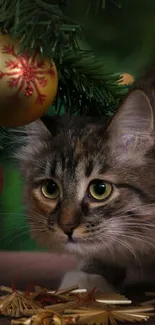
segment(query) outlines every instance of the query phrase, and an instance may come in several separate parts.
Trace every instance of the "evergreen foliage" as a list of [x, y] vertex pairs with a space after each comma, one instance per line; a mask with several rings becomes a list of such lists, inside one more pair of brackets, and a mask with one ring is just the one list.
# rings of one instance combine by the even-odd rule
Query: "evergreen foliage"
[[[111, 115], [126, 92], [126, 87], [118, 85], [117, 81], [120, 79], [120, 76], [112, 73], [104, 64], [103, 58], [98, 56], [91, 51], [83, 48], [82, 44], [84, 41], [84, 28], [77, 23], [72, 21], [71, 18], [65, 15], [66, 7], [70, 5], [70, 0], [32, 0], [0, 0], [0, 22], [1, 30], [9, 32], [13, 38], [21, 38], [23, 47], [32, 51], [37, 48], [43, 56], [47, 56], [55, 61], [59, 75], [59, 85], [57, 97], [53, 107], [53, 114], [59, 114], [63, 111], [70, 115], [76, 114], [85, 115]], [[86, 15], [88, 15], [91, 6], [95, 3], [96, 13], [101, 8], [106, 8], [106, 1], [94, 0], [90, 0], [86, 7]], [[108, 0], [120, 8], [120, 0]]]

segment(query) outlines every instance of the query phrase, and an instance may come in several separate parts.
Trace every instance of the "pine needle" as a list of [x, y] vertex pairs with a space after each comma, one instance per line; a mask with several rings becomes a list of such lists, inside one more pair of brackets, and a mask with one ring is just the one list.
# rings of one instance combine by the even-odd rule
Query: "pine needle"
[[[69, 115], [112, 115], [115, 111], [118, 104], [125, 95], [127, 91], [127, 87], [117, 84], [120, 78], [119, 74], [114, 74], [106, 70], [103, 58], [96, 56], [93, 52], [81, 49], [79, 41], [84, 39], [84, 28], [77, 22], [72, 20], [63, 13], [63, 7], [58, 0], [53, 1], [45, 0], [0, 0], [0, 25], [3, 30], [7, 30], [13, 38], [22, 39], [22, 47], [32, 52], [37, 49], [45, 57], [49, 57], [55, 61], [59, 75], [59, 83], [58, 94], [53, 107], [53, 114], [60, 114], [65, 113]], [[62, 5], [66, 1], [61, 1]]]

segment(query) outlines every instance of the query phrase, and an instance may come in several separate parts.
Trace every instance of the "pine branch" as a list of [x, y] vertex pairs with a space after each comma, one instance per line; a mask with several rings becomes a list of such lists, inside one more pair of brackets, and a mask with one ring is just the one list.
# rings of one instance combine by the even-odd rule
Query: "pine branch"
[[[75, 39], [74, 35], [79, 36], [81, 30], [80, 26], [72, 22], [70, 18], [65, 16], [62, 12], [59, 6], [48, 0], [10, 0], [0, 0], [0, 26], [4, 29], [8, 30], [12, 37], [17, 38], [21, 37], [24, 48], [28, 48], [32, 50], [38, 48], [43, 55], [51, 57], [54, 59], [59, 55], [61, 61], [63, 53], [66, 50], [74, 50], [75, 46]], [[57, 4], [60, 1], [56, 1]]]
[[115, 110], [119, 102], [125, 95], [127, 91], [127, 88], [123, 86], [119, 86], [117, 82], [120, 78], [120, 74], [110, 74], [105, 67], [102, 58], [98, 58], [90, 51], [79, 50], [74, 54], [70, 52], [65, 54], [64, 60], [59, 69], [59, 88], [57, 102], [59, 102], [59, 105], [63, 105], [66, 113], [70, 115], [75, 114], [83, 114], [81, 115], [89, 114], [90, 109], [93, 114], [92, 103], [94, 107], [94, 114], [96, 111], [96, 115], [103, 115], [101, 114], [111, 115]]
[[93, 9], [93, 11], [96, 16], [101, 10], [106, 9], [108, 3], [111, 4], [117, 8], [119, 8], [119, 10], [122, 6], [122, 0], [97, 0], [93, 1], [95, 0], [90, 0], [88, 3], [86, 11], [86, 15], [88, 15], [92, 7]]
[[92, 52], [82, 50], [79, 45], [79, 40], [83, 39], [83, 28], [68, 17], [65, 16], [61, 10], [65, 4], [65, 0], [58, 1], [44, 0], [0, 0], [0, 24], [3, 29], [7, 29], [11, 36], [17, 38], [22, 38], [23, 47], [32, 51], [38, 47], [42, 55], [52, 58], [56, 63], [59, 75], [59, 85], [58, 94], [55, 103], [55, 113], [59, 114], [63, 106], [63, 108], [68, 115], [77, 114], [88, 114], [105, 115], [103, 114], [111, 115], [115, 109], [119, 101], [126, 94], [126, 87], [119, 86], [117, 82], [120, 76], [111, 74], [105, 69], [103, 59], [95, 56]]

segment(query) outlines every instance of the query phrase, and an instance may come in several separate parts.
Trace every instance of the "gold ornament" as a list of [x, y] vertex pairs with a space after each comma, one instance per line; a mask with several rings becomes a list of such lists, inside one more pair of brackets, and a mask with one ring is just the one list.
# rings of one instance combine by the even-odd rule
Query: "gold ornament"
[[12, 127], [21, 126], [29, 123], [42, 116], [46, 112], [56, 96], [58, 85], [58, 77], [56, 67], [54, 63], [51, 60], [43, 58], [36, 52], [31, 56], [26, 52], [20, 52], [20, 41], [14, 40], [8, 35], [0, 35], [0, 126]]

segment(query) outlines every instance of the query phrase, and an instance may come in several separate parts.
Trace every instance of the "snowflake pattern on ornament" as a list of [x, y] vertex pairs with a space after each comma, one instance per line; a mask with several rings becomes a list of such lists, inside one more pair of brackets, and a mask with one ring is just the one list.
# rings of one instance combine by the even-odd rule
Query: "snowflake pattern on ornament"
[[16, 54], [13, 45], [9, 45], [7, 46], [3, 46], [2, 53], [6, 54], [10, 54], [13, 58], [13, 60], [9, 60], [5, 63], [5, 67], [9, 70], [6, 72], [0, 71], [0, 80], [6, 76], [9, 78], [8, 83], [9, 88], [17, 88], [15, 95], [15, 99], [18, 99], [19, 93], [23, 92], [25, 96], [29, 98], [35, 92], [37, 96], [36, 103], [42, 105], [46, 99], [46, 95], [41, 93], [39, 87], [44, 88], [47, 84], [47, 80], [44, 75], [50, 75], [52, 78], [55, 74], [54, 67], [51, 62], [51, 66], [49, 70], [45, 70], [44, 63], [43, 61], [36, 58], [37, 53], [35, 53], [31, 56], [24, 52], [19, 55]]

